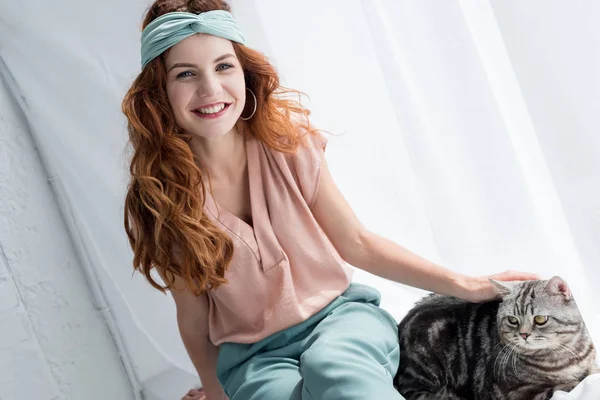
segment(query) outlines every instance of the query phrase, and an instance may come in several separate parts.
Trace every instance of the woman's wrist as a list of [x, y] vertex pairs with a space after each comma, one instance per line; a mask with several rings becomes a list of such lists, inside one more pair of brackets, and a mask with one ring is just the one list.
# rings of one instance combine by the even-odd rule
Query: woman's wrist
[[205, 392], [207, 400], [227, 400], [229, 399], [225, 392], [223, 388], [219, 385], [218, 387], [214, 388], [205, 388]]
[[462, 274], [456, 273], [452, 278], [451, 291], [450, 295], [465, 300], [469, 300], [470, 295], [474, 290], [477, 285], [477, 279], [474, 277]]

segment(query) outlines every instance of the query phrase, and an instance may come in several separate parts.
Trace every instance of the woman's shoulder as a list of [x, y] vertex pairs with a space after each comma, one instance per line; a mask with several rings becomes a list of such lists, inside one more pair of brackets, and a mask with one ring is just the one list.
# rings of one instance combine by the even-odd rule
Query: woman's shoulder
[[281, 174], [288, 182], [292, 186], [296, 187], [310, 206], [314, 201], [317, 189], [323, 156], [327, 141], [324, 135], [311, 125], [310, 120], [305, 115], [295, 115], [289, 117], [295, 129], [295, 134], [297, 139], [295, 148], [291, 151], [280, 151], [263, 143], [265, 150], [260, 157], [265, 156], [275, 162], [268, 162], [263, 165], [269, 165], [269, 169], [275, 168], [280, 170]]
[[323, 132], [314, 125], [308, 115], [296, 113], [290, 115], [290, 120], [295, 129], [295, 132], [299, 140], [299, 145], [297, 151], [304, 152], [310, 155], [315, 155], [314, 152], [320, 158], [320, 152], [324, 150], [328, 141]]

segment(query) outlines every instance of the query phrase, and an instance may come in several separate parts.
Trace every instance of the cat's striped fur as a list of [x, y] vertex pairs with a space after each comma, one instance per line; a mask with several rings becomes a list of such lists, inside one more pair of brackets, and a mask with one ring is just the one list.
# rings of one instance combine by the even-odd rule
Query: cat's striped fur
[[447, 296], [431, 295], [420, 301], [399, 324], [399, 337], [401, 353], [400, 368], [393, 382], [407, 400], [441, 399], [446, 400], [536, 400], [549, 399], [555, 390], [570, 390], [591, 373], [600, 371], [595, 364], [595, 349], [566, 283], [558, 276], [550, 280], [507, 283], [494, 282], [502, 296], [502, 300], [483, 303], [471, 303]]

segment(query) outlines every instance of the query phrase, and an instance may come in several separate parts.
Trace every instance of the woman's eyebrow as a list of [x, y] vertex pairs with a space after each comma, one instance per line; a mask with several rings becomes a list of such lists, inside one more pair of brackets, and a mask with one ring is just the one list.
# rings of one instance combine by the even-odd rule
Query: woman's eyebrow
[[175, 63], [169, 68], [167, 72], [170, 72], [172, 69], [180, 67], [189, 67], [196, 68], [198, 67], [194, 64], [188, 63]]
[[227, 58], [230, 57], [236, 58], [236, 56], [234, 54], [228, 53], [221, 56], [214, 60], [214, 64], [215, 63], [222, 60]]
[[[169, 68], [167, 72], [170, 72], [172, 69], [180, 67], [186, 67], [197, 68], [197, 65], [192, 63], [175, 63]], [[236, 58], [234, 54], [228, 53], [223, 55], [222, 55], [215, 59], [214, 62], [215, 63], [227, 58], [232, 57]]]

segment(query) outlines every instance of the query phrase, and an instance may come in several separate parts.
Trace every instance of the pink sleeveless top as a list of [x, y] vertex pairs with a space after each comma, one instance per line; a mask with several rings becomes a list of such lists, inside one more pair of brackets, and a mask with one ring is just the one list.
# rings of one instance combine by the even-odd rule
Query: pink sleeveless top
[[228, 283], [208, 293], [209, 309], [209, 338], [213, 344], [218, 345], [225, 342], [254, 343], [274, 333], [302, 322], [320, 310], [347, 289], [352, 279], [353, 270], [340, 256], [314, 218], [310, 209], [315, 200], [319, 181], [321, 160], [328, 140], [321, 134], [306, 134], [306, 146], [300, 145], [296, 153], [291, 155], [276, 151], [256, 139], [247, 139], [246, 148], [250, 181], [250, 192], [253, 227], [218, 205], [207, 190], [205, 210], [209, 218], [232, 238], [234, 245], [234, 255], [226, 275]]

